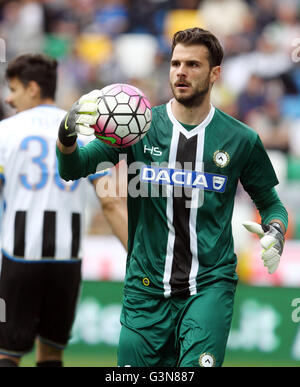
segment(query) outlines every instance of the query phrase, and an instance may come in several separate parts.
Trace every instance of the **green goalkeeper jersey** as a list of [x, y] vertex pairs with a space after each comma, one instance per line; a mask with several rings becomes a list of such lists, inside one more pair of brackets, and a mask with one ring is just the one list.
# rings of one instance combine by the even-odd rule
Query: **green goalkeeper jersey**
[[128, 162], [128, 253], [126, 268], [125, 293], [146, 293], [150, 295], [177, 296], [195, 295], [200, 288], [221, 280], [229, 281], [235, 284], [237, 280], [236, 269], [237, 260], [234, 251], [231, 223], [235, 196], [239, 180], [247, 192], [252, 195], [269, 189], [278, 184], [275, 173], [265, 150], [256, 132], [247, 126], [212, 106], [209, 114], [203, 122], [191, 130], [185, 129], [175, 118], [172, 112], [170, 100], [169, 104], [154, 107], [151, 128], [145, 137], [138, 143], [128, 148], [120, 149], [109, 147], [97, 139], [82, 147], [70, 155], [64, 155], [57, 150], [60, 174], [66, 180], [77, 179], [109, 166], [106, 162], [119, 163], [122, 153]]

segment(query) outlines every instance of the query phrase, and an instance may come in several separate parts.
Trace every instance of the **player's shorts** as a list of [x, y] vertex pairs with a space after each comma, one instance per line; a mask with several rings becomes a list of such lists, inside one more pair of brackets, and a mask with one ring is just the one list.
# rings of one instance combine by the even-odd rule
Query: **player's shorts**
[[19, 357], [30, 351], [33, 347], [35, 338], [39, 337], [42, 342], [60, 349], [64, 349], [68, 342], [75, 315], [81, 280], [81, 260], [44, 262], [43, 261], [29, 262], [11, 259], [2, 254], [2, 261], [0, 279], [0, 297], [5, 303], [5, 322], [0, 322], [0, 353]]
[[152, 298], [135, 295], [125, 295], [121, 317], [122, 326], [119, 343], [118, 356], [118, 366], [152, 367], [202, 367], [221, 366], [223, 361], [232, 318], [235, 289], [235, 285], [225, 281], [211, 285], [201, 290], [195, 295], [188, 298], [171, 297], [167, 299], [163, 298]]

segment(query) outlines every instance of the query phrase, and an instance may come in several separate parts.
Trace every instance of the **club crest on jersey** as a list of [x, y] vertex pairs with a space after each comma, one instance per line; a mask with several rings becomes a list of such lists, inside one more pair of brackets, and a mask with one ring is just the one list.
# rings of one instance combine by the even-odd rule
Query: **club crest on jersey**
[[218, 167], [222, 168], [226, 167], [229, 163], [230, 161], [230, 157], [228, 153], [224, 151], [220, 150], [218, 150], [214, 153], [213, 158], [213, 159], [215, 163]]
[[191, 170], [175, 169], [171, 168], [150, 166], [144, 165], [141, 170], [140, 181], [158, 184], [178, 186], [185, 187], [196, 188], [223, 193], [225, 189], [227, 181], [227, 176], [220, 175], [209, 173], [195, 171]]

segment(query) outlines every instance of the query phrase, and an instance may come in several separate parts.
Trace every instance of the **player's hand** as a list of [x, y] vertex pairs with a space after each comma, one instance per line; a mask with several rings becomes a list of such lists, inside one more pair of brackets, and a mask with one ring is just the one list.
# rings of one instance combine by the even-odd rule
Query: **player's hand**
[[97, 101], [100, 95], [100, 90], [94, 90], [89, 93], [82, 96], [79, 100], [74, 103], [69, 111], [60, 124], [58, 136], [61, 143], [66, 146], [71, 146], [76, 142], [77, 134], [90, 135], [94, 134], [94, 129], [89, 125], [93, 125], [96, 123], [98, 116], [98, 108]]
[[258, 235], [260, 239], [260, 242], [263, 248], [262, 254], [262, 258], [265, 267], [267, 267], [269, 274], [273, 274], [278, 267], [282, 253], [284, 245], [284, 235], [279, 224], [277, 223], [267, 224], [269, 225], [263, 224], [261, 225], [257, 223], [251, 221], [247, 221], [243, 223], [245, 228], [249, 231]]

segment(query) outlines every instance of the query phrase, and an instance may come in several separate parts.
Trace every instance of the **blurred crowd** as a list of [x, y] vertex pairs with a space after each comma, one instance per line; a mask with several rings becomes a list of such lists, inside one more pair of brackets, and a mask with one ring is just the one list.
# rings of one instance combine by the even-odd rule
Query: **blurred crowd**
[[[30, 52], [43, 52], [57, 58], [60, 64], [57, 104], [66, 109], [82, 94], [115, 82], [131, 83], [141, 88], [149, 98], [153, 105], [164, 103], [171, 98], [168, 76], [171, 37], [177, 30], [198, 26], [213, 31], [222, 43], [225, 51], [221, 81], [216, 85], [213, 94], [213, 102], [217, 107], [248, 124], [258, 132], [273, 161], [280, 180], [281, 197], [287, 201], [293, 220], [293, 237], [300, 239], [299, 185], [300, 177], [300, 0], [36, 0], [0, 1], [0, 36], [6, 43], [6, 62], [18, 54]], [[11, 112], [2, 102], [1, 112], [2, 118]]]

